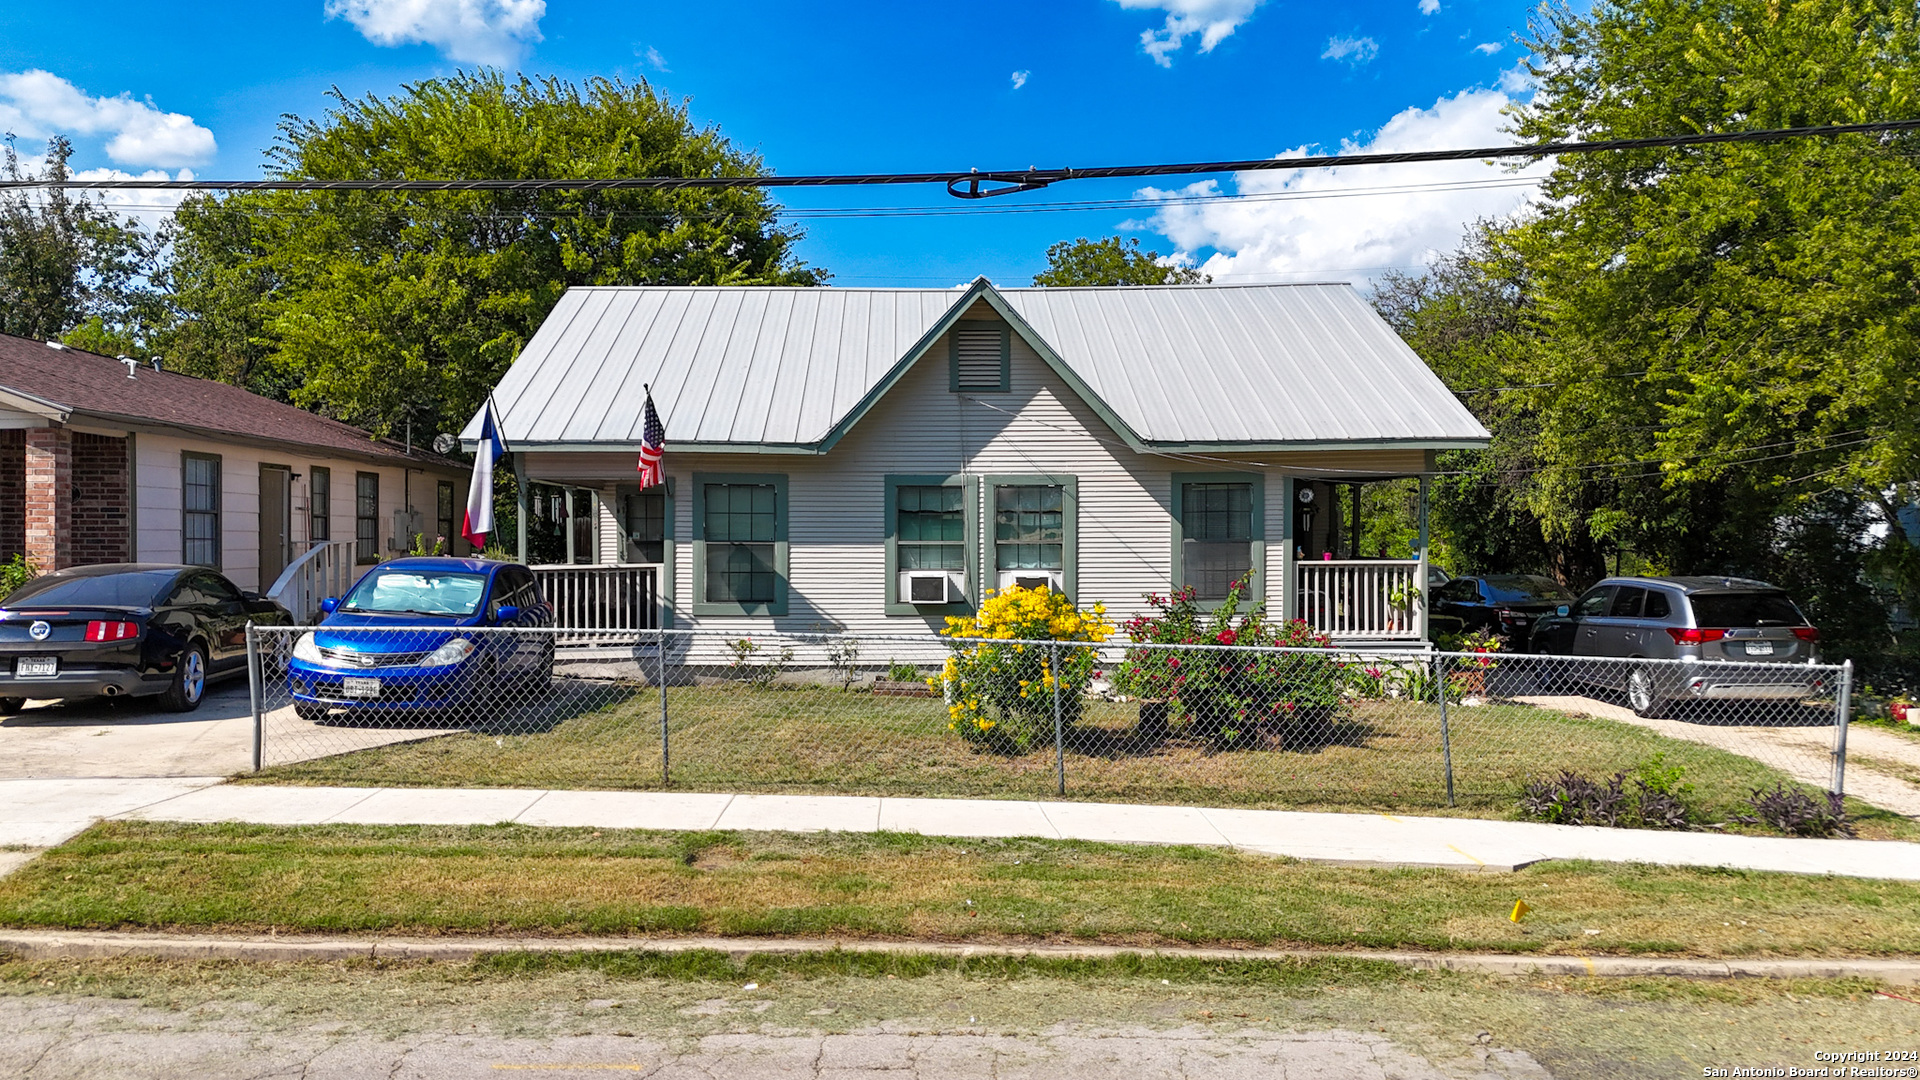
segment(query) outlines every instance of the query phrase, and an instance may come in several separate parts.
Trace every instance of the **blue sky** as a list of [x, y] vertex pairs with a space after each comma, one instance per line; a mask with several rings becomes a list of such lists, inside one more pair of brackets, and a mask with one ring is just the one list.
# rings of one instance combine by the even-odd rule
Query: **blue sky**
[[[484, 63], [579, 80], [596, 74], [647, 79], [784, 173], [1049, 166], [1273, 156], [1305, 148], [1332, 154], [1346, 144], [1402, 148], [1506, 143], [1499, 110], [1526, 90], [1516, 71], [1528, 5], [1517, 0], [1397, 0], [1329, 5], [1253, 0], [1051, 0], [1032, 2], [788, 4], [750, 0], [705, 5], [587, 0], [300, 0], [292, 3], [163, 5], [98, 0], [87, 5], [11, 4], [0, 7], [0, 124], [30, 153], [55, 131], [75, 139], [77, 168], [227, 177], [256, 176], [281, 113], [318, 114], [330, 85], [354, 95], [393, 93], [402, 83]], [[1004, 284], [1026, 284], [1054, 240], [1122, 232], [1204, 266], [1219, 280], [1364, 280], [1449, 246], [1474, 216], [1511, 213], [1532, 189], [1497, 166], [1461, 165], [1192, 178], [1163, 183], [1077, 182], [1043, 193], [961, 205], [936, 187], [783, 192], [792, 209], [935, 207], [939, 215], [806, 218], [802, 255], [845, 285], [952, 285], [982, 273]], [[1090, 201], [1108, 205], [1068, 211], [1039, 208]]]

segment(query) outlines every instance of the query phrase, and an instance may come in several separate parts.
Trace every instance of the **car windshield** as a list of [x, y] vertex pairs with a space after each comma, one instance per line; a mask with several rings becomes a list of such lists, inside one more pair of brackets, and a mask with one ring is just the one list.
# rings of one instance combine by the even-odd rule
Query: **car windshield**
[[375, 569], [366, 574], [341, 605], [341, 609], [364, 612], [468, 616], [477, 610], [485, 594], [487, 581], [485, 574], [413, 569]]
[[1574, 597], [1571, 592], [1550, 578], [1534, 575], [1498, 575], [1485, 578], [1486, 589], [1494, 602], [1552, 601], [1557, 602], [1569, 601]]
[[49, 576], [30, 581], [5, 598], [0, 606], [45, 605], [128, 607], [150, 607], [160, 592], [176, 580], [179, 571], [159, 570], [69, 577]]
[[1711, 628], [1741, 628], [1767, 626], [1795, 626], [1807, 623], [1804, 617], [1784, 592], [1754, 592], [1750, 593], [1715, 593], [1690, 596], [1689, 601], [1692, 606], [1697, 626]]

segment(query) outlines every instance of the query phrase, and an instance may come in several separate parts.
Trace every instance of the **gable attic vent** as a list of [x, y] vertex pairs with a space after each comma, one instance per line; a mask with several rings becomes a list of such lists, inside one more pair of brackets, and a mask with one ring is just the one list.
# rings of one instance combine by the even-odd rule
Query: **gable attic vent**
[[953, 391], [1005, 391], [1009, 389], [1009, 327], [1002, 323], [979, 321], [958, 323], [951, 335], [952, 387]]

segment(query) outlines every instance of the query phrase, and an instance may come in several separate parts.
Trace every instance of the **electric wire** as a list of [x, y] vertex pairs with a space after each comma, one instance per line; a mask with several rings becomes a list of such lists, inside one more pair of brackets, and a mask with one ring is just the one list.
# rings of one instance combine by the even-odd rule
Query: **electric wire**
[[1886, 135], [1920, 129], [1920, 119], [1698, 133], [1641, 138], [1559, 141], [1473, 148], [1105, 166], [893, 173], [782, 175], [407, 180], [403, 179], [289, 179], [231, 180], [81, 179], [52, 180], [41, 178], [0, 180], [0, 188], [120, 190], [253, 191], [419, 191], [662, 190], [820, 187], [943, 184], [958, 198], [981, 198], [1033, 190], [1072, 180], [1151, 177], [1236, 172], [1285, 171], [1455, 161], [1554, 157], [1566, 155], [1869, 134]]

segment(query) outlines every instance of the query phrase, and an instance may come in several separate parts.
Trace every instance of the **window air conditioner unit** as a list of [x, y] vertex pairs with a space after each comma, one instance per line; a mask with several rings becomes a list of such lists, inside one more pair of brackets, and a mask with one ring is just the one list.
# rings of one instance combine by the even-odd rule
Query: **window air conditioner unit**
[[952, 602], [954, 590], [952, 579], [947, 571], [905, 571], [901, 573], [900, 589], [903, 600], [911, 605], [942, 605]]
[[1057, 592], [1064, 592], [1063, 572], [1054, 570], [1007, 570], [999, 572], [997, 588], [1003, 592], [1015, 587], [1031, 589], [1047, 588]]

